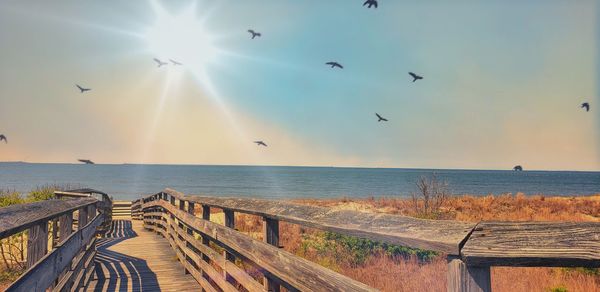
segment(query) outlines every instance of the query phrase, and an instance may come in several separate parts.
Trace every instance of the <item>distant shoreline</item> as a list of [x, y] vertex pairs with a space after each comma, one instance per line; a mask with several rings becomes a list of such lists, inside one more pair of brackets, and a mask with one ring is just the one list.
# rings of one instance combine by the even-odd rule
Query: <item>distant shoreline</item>
[[[514, 170], [510, 168], [504, 169], [489, 169], [467, 168], [441, 168], [419, 167], [380, 167], [358, 166], [331, 166], [309, 165], [264, 165], [234, 164], [186, 164], [154, 163], [96, 163], [93, 165], [112, 166], [179, 166], [190, 167], [194, 166], [205, 167], [251, 167], [296, 168], [313, 168], [336, 169], [362, 169], [405, 170], [428, 171], [479, 171], [501, 171], [514, 172]], [[7, 164], [21, 164], [44, 165], [86, 165], [86, 164], [75, 162], [37, 162], [15, 161], [0, 161], [0, 165]], [[600, 170], [579, 170], [557, 169], [524, 169], [523, 172], [572, 172], [595, 173], [600, 173]]]

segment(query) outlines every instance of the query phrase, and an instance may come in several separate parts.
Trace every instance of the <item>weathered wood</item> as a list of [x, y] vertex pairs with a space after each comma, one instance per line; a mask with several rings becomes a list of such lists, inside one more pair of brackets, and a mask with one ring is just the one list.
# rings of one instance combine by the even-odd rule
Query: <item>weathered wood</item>
[[84, 245], [88, 243], [95, 234], [97, 228], [103, 221], [103, 216], [99, 215], [91, 222], [70, 236], [54, 250], [43, 258], [30, 268], [14, 282], [8, 287], [6, 291], [43, 291], [53, 283], [61, 272], [71, 264], [71, 260], [79, 253]]
[[30, 228], [27, 241], [27, 267], [29, 268], [35, 265], [48, 251], [48, 222], [42, 222]]
[[[277, 220], [266, 217], [263, 217], [263, 241], [276, 247], [279, 247], [279, 221]], [[280, 291], [280, 285], [275, 281], [267, 276], [266, 275], [263, 279], [264, 286], [267, 291], [273, 291], [277, 292]]]
[[65, 214], [59, 217], [59, 235], [60, 241], [61, 243], [65, 241], [72, 232], [73, 224], [73, 213], [72, 211], [70, 212]]
[[490, 267], [488, 266], [479, 267], [471, 266], [467, 266], [460, 258], [452, 256], [448, 256], [447, 288], [449, 292], [491, 292], [491, 284]]
[[[203, 244], [194, 238], [192, 235], [186, 234], [180, 229], [174, 230], [187, 241], [192, 246], [205, 255], [213, 262], [215, 263], [224, 270], [247, 290], [252, 291], [262, 290], [262, 286], [244, 271], [232, 262], [228, 260], [217, 252], [208, 246]], [[209, 263], [199, 257], [195, 257], [194, 260], [198, 263], [200, 262]], [[186, 253], [194, 251], [189, 250]]]
[[163, 191], [171, 196], [209, 206], [275, 219], [342, 234], [361, 237], [383, 242], [417, 248], [439, 251], [454, 255], [459, 255], [459, 247], [472, 230], [476, 224], [467, 222], [421, 219], [403, 216], [386, 214], [378, 214], [348, 210], [333, 210], [328, 208], [298, 204], [282, 201], [240, 198], [224, 198], [193, 196], [188, 196], [170, 189]]
[[[234, 211], [227, 209], [223, 209], [224, 217], [224, 226], [234, 229], [235, 229], [235, 215]], [[224, 250], [223, 253], [224, 258], [229, 261], [234, 262], [235, 262], [235, 256], [227, 251], [228, 250]], [[231, 277], [226, 270], [223, 270], [223, 275], [226, 280], [227, 281], [232, 282], [232, 278]]]
[[462, 258], [468, 265], [519, 266], [576, 267], [600, 267], [600, 223], [592, 222], [481, 222], [475, 229], [461, 251]]
[[88, 211], [87, 207], [85, 207], [78, 210], [78, 230], [83, 228], [87, 223], [88, 219]]
[[375, 291], [371, 287], [334, 272], [319, 265], [298, 257], [284, 250], [272, 246], [263, 242], [255, 240], [233, 229], [205, 220], [201, 220], [163, 201], [154, 201], [145, 204], [144, 208], [160, 206], [193, 228], [228, 246], [247, 259], [259, 265], [274, 275], [298, 289], [308, 291], [317, 289], [323, 291]]
[[51, 246], [52, 250], [56, 246], [58, 239], [58, 218], [53, 218], [51, 221], [52, 236], [51, 237]]
[[96, 198], [85, 198], [62, 200], [49, 200], [25, 204], [21, 204], [0, 208], [0, 238], [4, 238], [22, 231], [26, 230], [35, 225], [41, 222], [46, 222], [51, 219], [78, 209], [98, 202]]

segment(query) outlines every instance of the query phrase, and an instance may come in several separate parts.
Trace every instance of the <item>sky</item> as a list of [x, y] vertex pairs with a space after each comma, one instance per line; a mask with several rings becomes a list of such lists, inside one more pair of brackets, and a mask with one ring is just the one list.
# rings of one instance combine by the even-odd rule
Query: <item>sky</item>
[[[100, 163], [128, 163], [288, 165], [430, 168], [509, 169], [520, 163], [526, 169], [553, 170], [600, 170], [600, 97], [599, 88], [600, 4], [594, 0], [568, 1], [379, 1], [379, 9], [368, 9], [359, 1], [232, 1], [25, 1], [5, 0], [0, 3], [0, 129], [10, 143], [0, 145], [0, 161], [55, 162], [75, 163], [81, 157]], [[184, 65], [157, 66], [152, 58], [176, 60]], [[332, 70], [324, 63], [337, 60], [345, 68]], [[424, 79], [413, 83], [408, 71], [423, 75]], [[262, 36], [251, 40], [248, 28], [260, 32]], [[592, 105], [589, 113], [579, 107], [584, 101]], [[81, 94], [74, 84], [93, 89]], [[256, 140], [266, 141], [268, 148], [252, 144]], [[390, 121], [377, 123], [376, 112]]]

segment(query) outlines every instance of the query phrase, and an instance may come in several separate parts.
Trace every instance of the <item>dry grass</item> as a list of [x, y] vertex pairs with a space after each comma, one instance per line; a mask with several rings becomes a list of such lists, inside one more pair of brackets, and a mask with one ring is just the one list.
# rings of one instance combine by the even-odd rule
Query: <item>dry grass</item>
[[[493, 220], [510, 221], [589, 221], [600, 222], [600, 195], [581, 197], [552, 197], [536, 196], [528, 197], [523, 194], [511, 195], [506, 195], [481, 197], [465, 195], [448, 198], [442, 208], [438, 218], [467, 221]], [[415, 257], [407, 258], [393, 258], [383, 255], [372, 255], [363, 265], [351, 265], [343, 264], [344, 260], [332, 259], [324, 259], [313, 254], [298, 252], [298, 236], [284, 234], [290, 231], [297, 232], [298, 230], [284, 229], [283, 237], [288, 238], [289, 250], [318, 263], [332, 266], [339, 272], [352, 278], [384, 291], [446, 291], [446, 263], [442, 255], [429, 262], [420, 262]], [[556, 268], [492, 268], [492, 291], [600, 291], [600, 276], [597, 271], [586, 271]], [[418, 215], [411, 199], [383, 198], [310, 200], [293, 200], [299, 203], [322, 206], [338, 209], [344, 209], [414, 216]]]

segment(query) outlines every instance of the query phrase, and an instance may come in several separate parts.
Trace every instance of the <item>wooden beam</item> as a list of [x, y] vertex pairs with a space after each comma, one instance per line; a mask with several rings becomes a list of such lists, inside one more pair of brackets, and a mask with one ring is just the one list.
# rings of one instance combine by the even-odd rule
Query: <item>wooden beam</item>
[[461, 250], [462, 258], [468, 265], [517, 266], [574, 267], [600, 267], [600, 223], [596, 222], [480, 222]]
[[[263, 241], [276, 247], [279, 247], [279, 220], [271, 219], [267, 217], [263, 217]], [[266, 275], [263, 279], [264, 286], [267, 291], [272, 291], [279, 292], [281, 288], [277, 281], [275, 281], [267, 276]]]
[[[223, 209], [224, 215], [224, 226], [228, 227], [229, 228], [235, 229], [235, 215], [234, 211], [227, 209]], [[235, 256], [227, 251], [228, 250], [224, 250], [223, 253], [223, 257], [227, 260], [233, 262], [235, 262]], [[223, 275], [226, 281], [231, 282], [232, 282], [233, 279], [225, 269], [223, 271]]]
[[490, 267], [488, 266], [479, 267], [471, 266], [467, 266], [460, 258], [452, 256], [448, 256], [448, 263], [447, 286], [447, 291], [452, 292], [491, 292], [491, 286]]
[[86, 243], [90, 242], [91, 238], [95, 235], [96, 227], [100, 225], [104, 219], [102, 215], [98, 215], [93, 221], [83, 228], [72, 234], [54, 250], [30, 268], [8, 287], [6, 291], [43, 291], [51, 285], [62, 271], [70, 265], [72, 260], [79, 254]]
[[329, 208], [297, 204], [284, 201], [241, 198], [232, 198], [189, 196], [167, 188], [164, 192], [171, 196], [209, 206], [270, 218], [337, 233], [371, 239], [380, 242], [443, 252], [453, 255], [459, 255], [459, 249], [462, 243], [477, 223], [442, 220], [428, 220], [404, 216], [376, 213], [371, 213], [348, 210], [334, 210]]
[[60, 241], [61, 243], [65, 241], [72, 232], [73, 230], [73, 212], [71, 211], [72, 212], [63, 215], [59, 217], [59, 235]]
[[87, 207], [85, 207], [78, 210], [78, 230], [82, 229], [87, 223], [88, 219], [88, 211]]
[[245, 258], [257, 264], [294, 288], [305, 291], [313, 291], [317, 289], [321, 291], [376, 291], [375, 289], [330, 270], [319, 265], [263, 242], [253, 239], [248, 236], [233, 229], [205, 220], [201, 220], [167, 203], [160, 201], [145, 203], [144, 208], [159, 206], [164, 208], [169, 212], [196, 230], [209, 236], [215, 240], [227, 246]]
[[42, 222], [30, 228], [27, 241], [27, 267], [29, 268], [35, 265], [48, 251], [48, 222]]
[[35, 225], [42, 222], [46, 222], [54, 218], [92, 204], [94, 204], [99, 201], [94, 198], [83, 198], [63, 200], [49, 200], [25, 204], [21, 204], [0, 208], [0, 238], [4, 238], [22, 231], [26, 230]]

